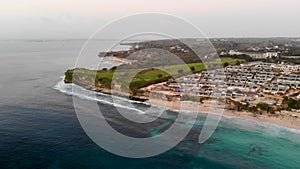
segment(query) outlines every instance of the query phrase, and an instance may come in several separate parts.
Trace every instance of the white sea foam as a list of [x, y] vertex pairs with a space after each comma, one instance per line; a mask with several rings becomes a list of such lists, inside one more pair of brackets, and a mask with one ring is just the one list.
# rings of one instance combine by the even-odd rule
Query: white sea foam
[[[74, 84], [67, 84], [62, 81], [61, 81], [53, 88], [65, 94], [78, 97], [78, 98], [83, 99], [94, 101], [95, 101], [106, 104], [121, 108], [134, 111], [139, 113], [140, 114], [144, 114], [144, 112], [138, 109], [125, 106], [125, 105], [118, 104], [111, 101], [106, 100], [103, 98], [98, 98], [95, 96], [93, 91], [90, 91], [79, 86]], [[118, 99], [130, 102], [142, 103], [143, 102], [134, 101], [122, 98], [123, 97], [118, 97]], [[75, 88], [75, 87], [82, 92], [78, 93], [77, 92], [73, 92], [72, 88]], [[103, 93], [97, 92], [96, 92], [98, 96], [99, 95], [106, 96], [111, 96]]]
[[[73, 84], [67, 84], [62, 80], [56, 84], [54, 88], [64, 94], [69, 95], [75, 96], [81, 99], [91, 100], [121, 108], [134, 111], [140, 114], [145, 114], [145, 112], [141, 110], [127, 106], [125, 102], [137, 103], [139, 104], [150, 105], [149, 103], [145, 103], [140, 101], [129, 100], [129, 99], [117, 96], [114, 96], [116, 99], [124, 101], [124, 104], [118, 104], [108, 100], [105, 100], [105, 98], [111, 98], [111, 95], [98, 92], [91, 91], [77, 85]], [[290, 128], [278, 125], [246, 119], [238, 117], [228, 116], [222, 115], [222, 121], [227, 123], [223, 126], [225, 127], [236, 128], [249, 131], [256, 132], [262, 132], [273, 136], [282, 137], [283, 133], [285, 135], [287, 131], [296, 135], [300, 135], [300, 130]], [[77, 93], [73, 92], [72, 89], [74, 87], [83, 92]], [[194, 113], [196, 112], [185, 110], [180, 111], [187, 113]], [[208, 113], [200, 113], [205, 115]], [[159, 105], [155, 107], [160, 108]], [[96, 97], [97, 94], [100, 98]]]

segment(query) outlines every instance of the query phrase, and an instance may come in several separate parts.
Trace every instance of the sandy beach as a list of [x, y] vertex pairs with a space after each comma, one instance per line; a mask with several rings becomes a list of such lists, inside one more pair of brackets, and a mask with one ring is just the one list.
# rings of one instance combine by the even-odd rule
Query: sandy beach
[[[266, 114], [254, 116], [254, 114], [250, 112], [242, 111], [237, 111], [229, 110], [227, 105], [224, 106], [224, 109], [220, 108], [217, 108], [221, 106], [217, 106], [214, 102], [212, 102], [209, 100], [204, 101], [203, 103], [199, 103], [190, 101], [181, 101], [176, 102], [164, 101], [156, 99], [152, 99], [145, 102], [159, 106], [166, 107], [171, 110], [185, 110], [203, 113], [208, 113], [221, 114], [219, 115], [245, 119], [272, 124], [280, 125], [281, 126], [290, 128], [300, 130], [300, 119], [295, 117], [279, 115], [280, 116], [274, 116], [264, 115]], [[214, 109], [214, 112], [209, 111]]]

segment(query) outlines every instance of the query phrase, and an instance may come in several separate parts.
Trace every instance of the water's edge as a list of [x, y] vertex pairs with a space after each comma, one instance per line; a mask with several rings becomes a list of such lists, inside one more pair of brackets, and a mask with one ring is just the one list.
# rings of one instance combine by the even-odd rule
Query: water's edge
[[[141, 110], [116, 103], [109, 102], [102, 99], [97, 98], [95, 95], [97, 95], [105, 97], [113, 97], [116, 99], [123, 100], [129, 102], [140, 104], [151, 105], [148, 103], [142, 102], [140, 101], [130, 100], [126, 98], [117, 96], [113, 96], [108, 94], [93, 91], [85, 89], [82, 87], [75, 84], [70, 83], [66, 83], [62, 80], [56, 84], [53, 88], [64, 94], [71, 96], [75, 96], [81, 99], [83, 99], [95, 101], [111, 105], [118, 107], [129, 109], [141, 114], [142, 114], [146, 113], [142, 111]], [[246, 130], [250, 130], [256, 132], [261, 132], [273, 135], [279, 134], [282, 132], [287, 132], [298, 135], [300, 136], [300, 130], [295, 129], [282, 126], [276, 124], [272, 124], [268, 123], [255, 121], [250, 119], [246, 119], [238, 117], [222, 115], [222, 117], [221, 121], [224, 122], [237, 125], [238, 128], [241, 129]], [[185, 110], [181, 110], [179, 111], [193, 113], [198, 113], [202, 116], [204, 117], [208, 114], [204, 112], [196, 112]], [[72, 88], [75, 88], [76, 87], [76, 91], [80, 90], [85, 92], [81, 93], [73, 92]], [[86, 93], [87, 92], [91, 95], [87, 95]], [[170, 110], [173, 111], [177, 111], [175, 110]], [[152, 105], [150, 106], [154, 106], [156, 105]], [[155, 106], [158, 107], [160, 106]]]

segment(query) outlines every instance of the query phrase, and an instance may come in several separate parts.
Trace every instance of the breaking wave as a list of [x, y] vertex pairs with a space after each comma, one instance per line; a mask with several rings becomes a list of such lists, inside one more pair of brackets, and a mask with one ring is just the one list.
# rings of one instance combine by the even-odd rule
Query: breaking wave
[[[114, 96], [117, 99], [121, 101], [123, 101], [124, 104], [119, 104], [114, 102], [112, 99], [111, 95], [98, 92], [91, 91], [84, 88], [75, 84], [67, 83], [69, 84], [64, 83], [63, 79], [54, 86], [54, 88], [62, 93], [67, 94], [65, 95], [75, 96], [81, 99], [92, 100], [90, 101], [95, 101], [106, 104], [121, 108], [125, 109], [132, 110], [140, 114], [142, 114], [146, 113], [138, 109], [126, 106], [126, 103], [130, 102], [131, 103], [136, 103], [143, 104], [149, 106], [150, 106], [150, 104], [141, 102], [139, 101], [130, 100], [122, 97]], [[79, 92], [73, 92], [73, 88], [76, 88], [77, 91], [81, 91]]]
[[[221, 127], [224, 127], [244, 130], [252, 132], [259, 132], [270, 135], [276, 137], [280, 137], [285, 138], [296, 141], [300, 142], [300, 130], [290, 128], [274, 124], [262, 122], [255, 121], [253, 120], [236, 117], [223, 115], [222, 120]], [[53, 88], [67, 95], [74, 96], [79, 98], [98, 102], [129, 110], [131, 110], [140, 114], [145, 114], [145, 112], [139, 109], [133, 107], [129, 107], [127, 103], [133, 103], [146, 106], [153, 106], [147, 103], [139, 101], [130, 100], [126, 98], [115, 96], [114, 97], [122, 101], [122, 105], [121, 102], [115, 103], [112, 99], [111, 95], [98, 92], [91, 91], [77, 85], [73, 84], [67, 84], [61, 79]], [[201, 113], [200, 117], [205, 118], [207, 113]], [[73, 92], [72, 88], [74, 87], [81, 92]], [[180, 110], [187, 113], [196, 113], [190, 111]], [[154, 106], [158, 108], [160, 106]]]

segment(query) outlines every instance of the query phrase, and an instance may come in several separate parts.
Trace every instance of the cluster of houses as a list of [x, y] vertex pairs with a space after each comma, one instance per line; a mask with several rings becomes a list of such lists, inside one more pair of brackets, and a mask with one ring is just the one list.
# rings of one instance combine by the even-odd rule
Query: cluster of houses
[[300, 70], [300, 65], [292, 64], [274, 64], [273, 63], [272, 68], [277, 69], [281, 71], [290, 72], [299, 72]]
[[275, 51], [266, 50], [260, 51], [244, 51], [230, 50], [228, 53], [228, 55], [234, 56], [237, 55], [247, 55], [251, 57], [251, 58], [258, 59], [266, 59], [276, 57], [274, 58], [280, 57], [281, 53], [277, 51], [273, 50]]
[[[281, 97], [292, 90], [296, 92], [300, 92], [300, 71], [295, 69], [294, 73], [287, 73], [281, 69], [277, 69], [282, 66], [277, 64], [260, 62], [250, 62], [250, 63], [234, 66], [228, 66], [224, 69], [206, 70], [199, 73], [181, 77], [173, 81], [168, 82], [163, 90], [168, 90], [179, 93], [202, 97], [224, 97], [232, 99], [244, 99], [252, 100], [258, 97], [264, 97], [264, 95], [271, 95]], [[286, 67], [289, 69], [287, 65], [281, 67]]]
[[185, 53], [189, 53], [189, 50], [184, 48], [179, 45], [175, 45], [170, 47], [170, 51], [173, 51]]
[[290, 53], [290, 51], [286, 43], [286, 46], [284, 47], [275, 46], [265, 47], [260, 47], [256, 46], [254, 47], [250, 47], [244, 50], [239, 50], [235, 49], [221, 52], [220, 55], [229, 55], [234, 56], [243, 55], [247, 55], [255, 59], [263, 59], [276, 58], [280, 57], [285, 54]]

